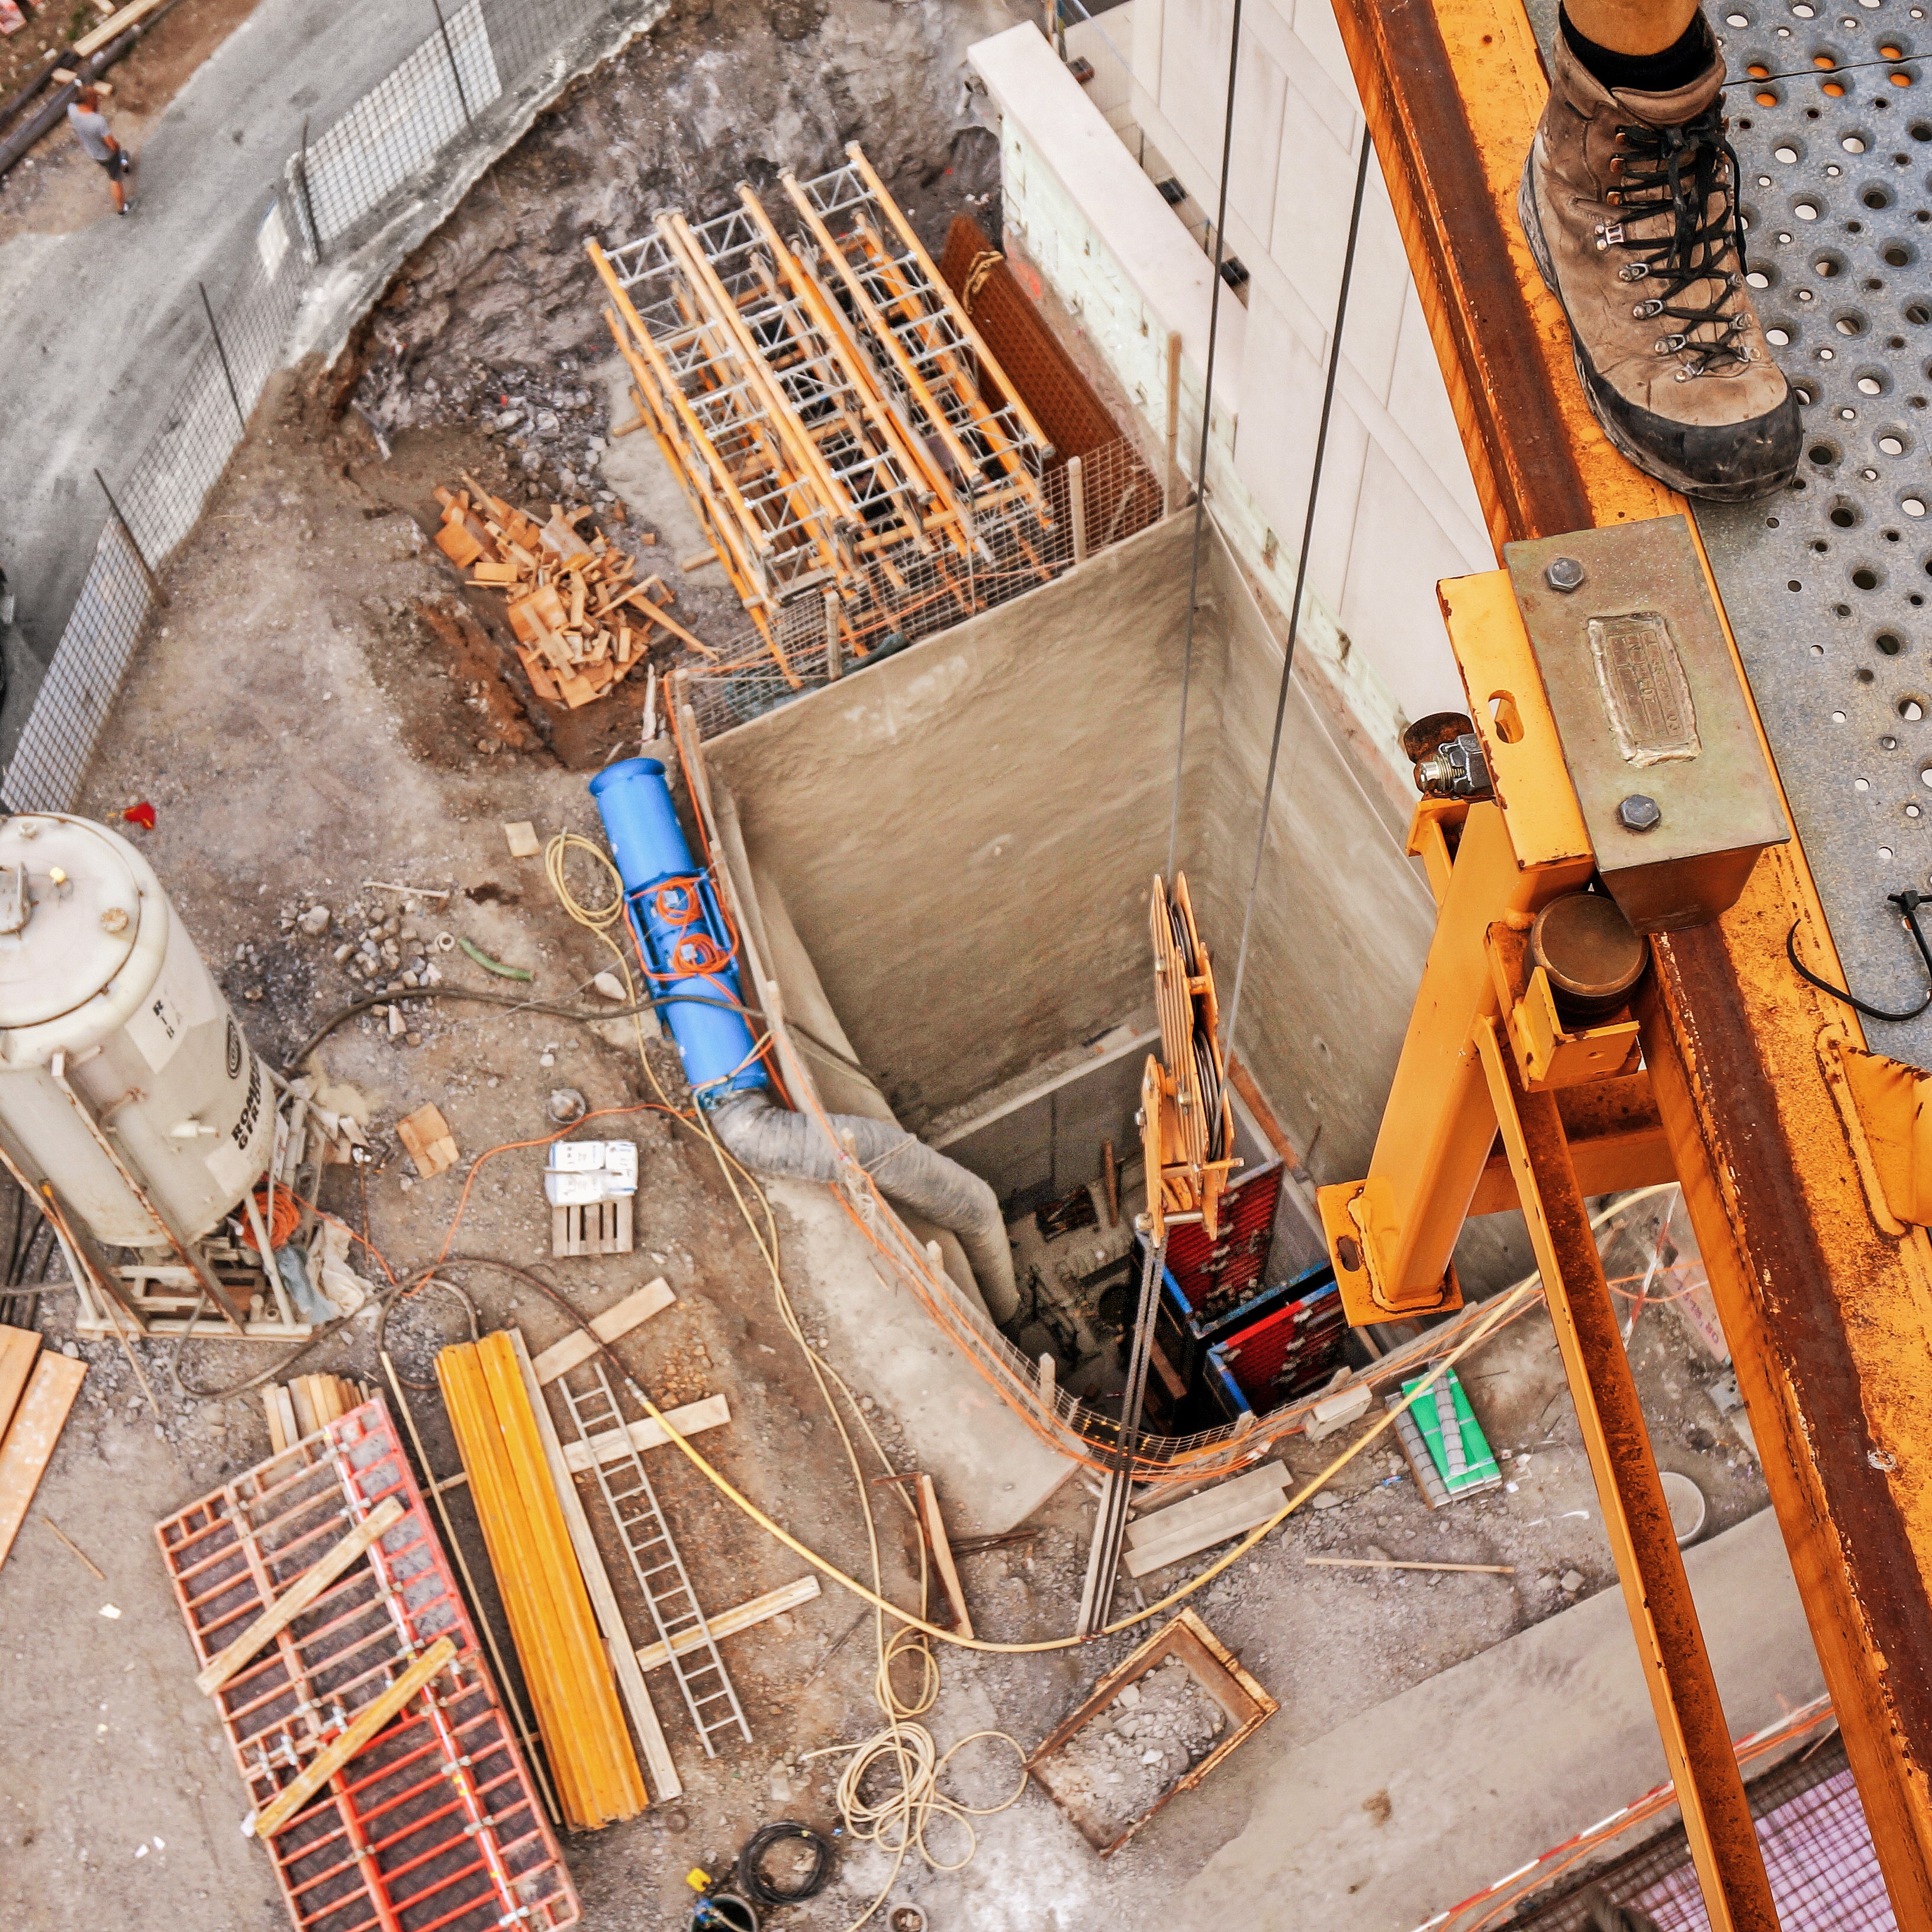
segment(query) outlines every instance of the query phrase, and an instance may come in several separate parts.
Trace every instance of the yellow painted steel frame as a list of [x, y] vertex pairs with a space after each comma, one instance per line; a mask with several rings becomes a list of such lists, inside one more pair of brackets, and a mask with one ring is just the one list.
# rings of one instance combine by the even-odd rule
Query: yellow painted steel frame
[[[1736, 904], [1714, 924], [1652, 940], [1654, 969], [1636, 1005], [1653, 1106], [1684, 1192], [1895, 1915], [1901, 1925], [1932, 1926], [1932, 1244], [1890, 1212], [1847, 1097], [1840, 1048], [1864, 1046], [1855, 1017], [1799, 981], [1783, 956], [1790, 928], [1814, 970], [1836, 978], [1837, 956], [1802, 848], [1796, 840], [1762, 856]], [[1519, 175], [1548, 84], [1520, 0], [1334, 0], [1336, 18], [1495, 543], [1684, 512], [1683, 500], [1630, 468], [1600, 435], [1576, 380], [1564, 316], [1539, 279], [1514, 214]], [[1418, 821], [1418, 838], [1433, 884], [1446, 868], [1440, 836]], [[1408, 1287], [1442, 1243], [1439, 1214], [1428, 1244], [1412, 1243]], [[1450, 1091], [1467, 1108], [1468, 1086], [1459, 1066]], [[1446, 1168], [1459, 1192], [1467, 1156]], [[1472, 692], [1480, 728], [1491, 694]]]

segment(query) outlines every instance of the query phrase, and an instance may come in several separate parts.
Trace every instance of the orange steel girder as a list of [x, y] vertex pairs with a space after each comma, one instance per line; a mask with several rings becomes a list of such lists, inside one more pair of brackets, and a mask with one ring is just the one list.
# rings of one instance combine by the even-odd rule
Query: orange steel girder
[[[1820, 974], [1837, 976], [1837, 956], [1804, 854], [1796, 840], [1764, 854], [1736, 904], [1715, 923], [1652, 940], [1653, 970], [1636, 1004], [1653, 1104], [1682, 1185], [1894, 1912], [1901, 1924], [1932, 1925], [1932, 1246], [1923, 1227], [1899, 1226], [1868, 1190], [1856, 1136], [1838, 1102], [1828, 1036], [1863, 1044], [1855, 1018], [1797, 980], [1783, 953], [1791, 924]], [[1631, 469], [1602, 438], [1576, 382], [1562, 310], [1540, 284], [1514, 216], [1518, 176], [1548, 88], [1538, 45], [1518, 0], [1334, 0], [1336, 14], [1495, 544], [1684, 512], [1682, 500]]]

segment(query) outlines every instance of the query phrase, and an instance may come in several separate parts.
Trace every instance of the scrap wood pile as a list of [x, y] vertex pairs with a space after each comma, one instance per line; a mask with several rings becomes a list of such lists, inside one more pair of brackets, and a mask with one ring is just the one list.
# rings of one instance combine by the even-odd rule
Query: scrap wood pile
[[707, 658], [716, 654], [664, 612], [674, 593], [658, 575], [634, 581], [635, 560], [600, 531], [585, 537], [578, 529], [590, 511], [552, 504], [548, 522], [540, 524], [465, 476], [463, 490], [436, 489], [443, 518], [434, 541], [452, 562], [470, 572], [470, 584], [503, 591], [518, 658], [540, 700], [574, 709], [603, 697], [645, 658], [654, 627], [678, 638]]

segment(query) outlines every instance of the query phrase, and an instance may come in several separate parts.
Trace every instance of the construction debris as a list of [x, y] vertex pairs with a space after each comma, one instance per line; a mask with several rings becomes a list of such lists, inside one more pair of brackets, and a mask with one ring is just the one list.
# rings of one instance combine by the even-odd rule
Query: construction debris
[[1103, 1858], [1112, 1856], [1177, 1792], [1196, 1785], [1279, 1708], [1193, 1612], [1185, 1610], [1101, 1679], [1088, 1697], [1040, 1745], [1027, 1762], [1026, 1770]]
[[626, 1726], [612, 1670], [513, 1342], [500, 1332], [440, 1352], [436, 1371], [508, 1620], [566, 1815], [572, 1828], [589, 1830], [637, 1815], [650, 1802]]
[[398, 1121], [396, 1132], [421, 1178], [430, 1178], [454, 1166], [459, 1157], [459, 1152], [446, 1120], [436, 1105], [427, 1102]]
[[[709, 656], [708, 648], [663, 611], [674, 595], [658, 575], [634, 583], [634, 560], [599, 531], [586, 538], [578, 530], [590, 510], [552, 504], [548, 522], [541, 525], [466, 476], [463, 490], [436, 490], [444, 516], [434, 542], [453, 563], [471, 572], [470, 584], [502, 591], [518, 657], [539, 699], [574, 709], [602, 697], [644, 659], [654, 626]], [[519, 856], [518, 832], [533, 836], [526, 825], [506, 826], [513, 854]]]

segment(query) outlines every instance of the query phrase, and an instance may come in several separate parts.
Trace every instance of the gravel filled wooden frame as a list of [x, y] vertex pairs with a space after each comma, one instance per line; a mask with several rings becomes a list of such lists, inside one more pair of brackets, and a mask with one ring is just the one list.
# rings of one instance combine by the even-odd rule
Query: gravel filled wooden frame
[[[1085, 1700], [1030, 1755], [1024, 1768], [1028, 1774], [1104, 1859], [1120, 1851], [1147, 1822], [1179, 1792], [1193, 1788], [1280, 1708], [1194, 1612], [1186, 1608], [1099, 1681]], [[1082, 1810], [1066, 1803], [1040, 1772], [1043, 1766], [1118, 1697], [1121, 1690], [1162, 1666], [1171, 1658], [1178, 1658], [1227, 1717], [1231, 1727], [1215, 1748], [1178, 1778], [1120, 1832], [1109, 1839]]]

